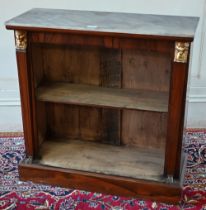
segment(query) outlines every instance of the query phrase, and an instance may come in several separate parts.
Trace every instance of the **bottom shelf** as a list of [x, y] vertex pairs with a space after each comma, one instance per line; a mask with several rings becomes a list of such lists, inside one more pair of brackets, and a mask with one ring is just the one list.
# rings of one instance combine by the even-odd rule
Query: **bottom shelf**
[[164, 182], [165, 180], [162, 175], [164, 168], [164, 154], [162, 151], [154, 149], [141, 149], [133, 147], [125, 146], [115, 146], [91, 142], [74, 140], [72, 141], [67, 140], [63, 141], [46, 141], [42, 144], [40, 152], [40, 158], [38, 161], [39, 164], [44, 165], [66, 169], [71, 169], [104, 174], [111, 175], [141, 179], [150, 180], [161, 182]]

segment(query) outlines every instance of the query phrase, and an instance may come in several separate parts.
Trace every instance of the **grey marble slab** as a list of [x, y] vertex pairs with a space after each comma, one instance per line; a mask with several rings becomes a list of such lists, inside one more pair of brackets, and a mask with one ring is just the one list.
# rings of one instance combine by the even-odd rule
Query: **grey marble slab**
[[150, 35], [159, 36], [180, 37], [193, 38], [195, 33], [199, 18], [195, 17], [171, 16], [138, 14], [128, 13], [97, 12], [93, 11], [64, 10], [56, 9], [44, 9], [36, 8], [29, 11], [6, 22], [6, 26], [11, 29], [16, 27], [31, 28], [35, 29], [36, 28], [74, 30], [92, 31], [101, 32], [120, 33], [127, 34]]

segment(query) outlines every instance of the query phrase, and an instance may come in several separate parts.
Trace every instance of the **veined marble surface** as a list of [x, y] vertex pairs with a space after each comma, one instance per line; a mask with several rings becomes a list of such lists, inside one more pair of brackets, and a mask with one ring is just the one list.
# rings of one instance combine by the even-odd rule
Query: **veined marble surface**
[[30, 27], [34, 28], [56, 29], [90, 31], [104, 32], [117, 33], [130, 34], [162, 36], [191, 38], [194, 37], [195, 32], [198, 22], [199, 18], [195, 17], [170, 16], [156, 15], [135, 14], [131, 13], [121, 13], [103, 12], [85, 11], [71, 10], [49, 9], [43, 9], [37, 8], [29, 11], [6, 22], [7, 27], [11, 28], [19, 27], [30, 28]]

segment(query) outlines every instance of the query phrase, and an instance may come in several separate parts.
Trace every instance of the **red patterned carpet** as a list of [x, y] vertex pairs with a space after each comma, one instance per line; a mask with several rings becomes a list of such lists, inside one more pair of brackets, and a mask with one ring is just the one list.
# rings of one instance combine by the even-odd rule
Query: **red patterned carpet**
[[187, 168], [185, 176], [185, 182], [184, 193], [182, 197], [182, 200], [179, 205], [171, 205], [133, 198], [127, 198], [115, 196], [105, 195], [97, 193], [93, 193], [76, 190], [65, 189], [61, 188], [34, 184], [30, 182], [20, 182], [18, 178], [18, 164], [24, 157], [24, 141], [23, 137], [0, 137], [0, 209], [9, 210], [31, 210], [47, 209], [54, 210], [58, 209], [63, 210], [129, 210], [147, 210], [151, 209], [164, 210], [188, 209], [193, 210], [199, 209], [206, 210], [206, 131], [189, 131], [185, 137], [185, 143], [184, 147], [186, 152], [189, 154], [188, 159]]

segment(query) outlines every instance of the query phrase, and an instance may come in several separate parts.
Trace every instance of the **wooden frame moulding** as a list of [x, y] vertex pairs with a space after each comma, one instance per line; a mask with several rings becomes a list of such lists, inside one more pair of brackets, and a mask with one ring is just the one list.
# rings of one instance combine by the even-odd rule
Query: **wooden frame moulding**
[[19, 172], [20, 176], [23, 181], [30, 180], [34, 182], [45, 184], [49, 184], [76, 189], [81, 189], [89, 191], [106, 193], [107, 194], [136, 197], [138, 195], [147, 199], [157, 200], [159, 201], [171, 203], [178, 203], [182, 191], [178, 183], [169, 184], [165, 183], [160, 183], [153, 181], [147, 181], [122, 177], [118, 177], [107, 175], [85, 172], [75, 170], [63, 169], [36, 164], [26, 160], [19, 166]]
[[168, 121], [167, 137], [167, 141], [165, 155], [165, 171], [164, 169], [165, 176], [168, 176], [168, 178], [173, 180], [173, 178], [180, 179], [180, 167], [181, 157], [182, 139], [184, 119], [185, 103], [186, 89], [187, 85], [188, 69], [188, 59], [190, 43], [176, 42], [174, 44], [174, 60], [172, 64], [172, 68], [170, 86], [169, 112]]
[[21, 100], [21, 104], [22, 116], [23, 125], [25, 142], [26, 152], [27, 157], [33, 157], [34, 153], [34, 146], [35, 142], [34, 137], [33, 126], [32, 122], [33, 120], [31, 100], [31, 96], [30, 91], [31, 91], [31, 87], [29, 83], [30, 79], [30, 77], [28, 69], [29, 68], [28, 59], [27, 49], [28, 45], [27, 39], [28, 35], [26, 31], [21, 30], [17, 30], [15, 31], [14, 32], [15, 38], [16, 52], [17, 64], [18, 68], [19, 84]]

